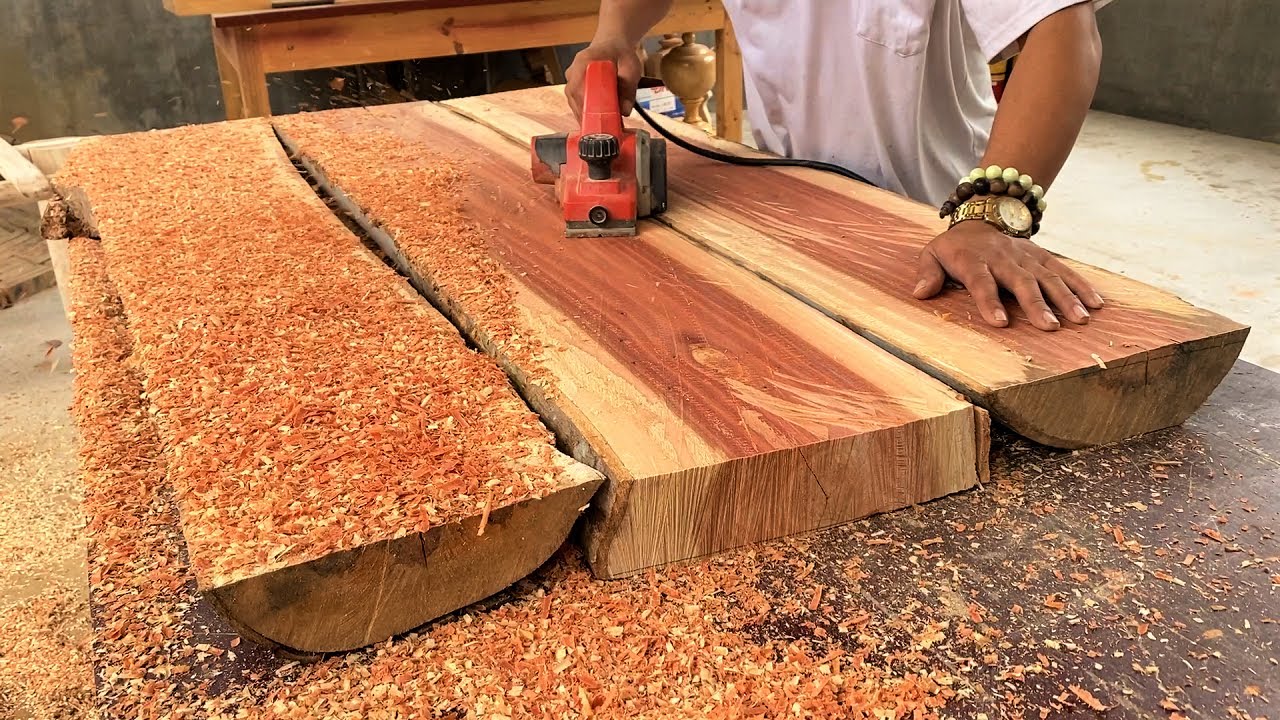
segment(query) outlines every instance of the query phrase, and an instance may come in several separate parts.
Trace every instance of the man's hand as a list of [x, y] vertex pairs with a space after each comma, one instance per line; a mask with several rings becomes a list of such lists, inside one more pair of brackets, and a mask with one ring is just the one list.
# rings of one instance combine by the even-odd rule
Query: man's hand
[[628, 46], [623, 39], [611, 41], [594, 42], [577, 54], [572, 64], [566, 71], [566, 96], [576, 118], [581, 120], [583, 91], [583, 85], [587, 63], [599, 60], [610, 60], [616, 63], [618, 71], [619, 99], [622, 116], [629, 116], [634, 106], [638, 84], [643, 73], [643, 69], [635, 45]]
[[939, 294], [948, 275], [963, 284], [973, 297], [984, 320], [994, 327], [1005, 327], [1010, 323], [999, 294], [1001, 287], [1013, 294], [1034, 326], [1045, 331], [1056, 330], [1061, 326], [1049, 303], [1071, 322], [1082, 325], [1090, 320], [1087, 308], [1100, 309], [1104, 301], [1085, 279], [1053, 255], [1029, 240], [1009, 236], [985, 222], [972, 220], [958, 223], [938, 236], [922, 250], [919, 259], [917, 284], [913, 293], [917, 299], [927, 299]]
[[587, 63], [594, 60], [613, 60], [618, 68], [620, 110], [624, 116], [630, 115], [634, 106], [637, 87], [643, 71], [636, 49], [643, 38], [670, 10], [673, 0], [601, 0], [596, 33], [590, 45], [579, 53], [566, 73], [566, 93], [568, 101], [576, 117], [581, 120], [583, 85]]

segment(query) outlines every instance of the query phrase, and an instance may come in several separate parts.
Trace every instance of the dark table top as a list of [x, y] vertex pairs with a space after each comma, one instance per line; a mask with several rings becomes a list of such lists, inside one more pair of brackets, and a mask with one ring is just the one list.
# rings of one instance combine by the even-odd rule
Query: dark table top
[[[986, 487], [919, 506], [752, 549], [759, 589], [775, 609], [745, 631], [756, 640], [805, 638], [818, 654], [856, 642], [849, 624], [870, 622], [893, 643], [917, 647], [917, 663], [950, 671], [964, 686], [941, 712], [946, 717], [1092, 716], [1076, 686], [1107, 707], [1105, 717], [1280, 718], [1280, 554], [1276, 537], [1280, 517], [1280, 375], [1240, 361], [1209, 401], [1184, 425], [1115, 445], [1079, 451], [1050, 450], [997, 430], [993, 439], [992, 480]], [[276, 673], [291, 660], [245, 642], [182, 679], [214, 696], [242, 692], [245, 685]], [[234, 635], [201, 600], [193, 598], [188, 644], [227, 648]], [[536, 576], [470, 611], [521, 599], [547, 580]], [[946, 629], [938, 643], [920, 642], [921, 623]]]

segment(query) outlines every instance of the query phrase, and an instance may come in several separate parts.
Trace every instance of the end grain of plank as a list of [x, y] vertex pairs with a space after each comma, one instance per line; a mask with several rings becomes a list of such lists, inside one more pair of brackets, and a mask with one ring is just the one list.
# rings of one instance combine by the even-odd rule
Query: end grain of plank
[[[556, 451], [550, 435], [490, 360], [468, 349], [454, 328], [358, 244], [298, 177], [264, 121], [113, 137], [76, 148], [57, 181], [80, 218], [92, 217], [108, 271], [118, 286], [151, 413], [164, 443], [168, 478], [177, 494], [188, 553], [199, 584], [247, 635], [304, 651], [342, 650], [375, 642], [486, 596], [533, 570], [559, 546], [601, 477]], [[474, 528], [487, 502], [493, 508], [487, 533], [478, 541]]]

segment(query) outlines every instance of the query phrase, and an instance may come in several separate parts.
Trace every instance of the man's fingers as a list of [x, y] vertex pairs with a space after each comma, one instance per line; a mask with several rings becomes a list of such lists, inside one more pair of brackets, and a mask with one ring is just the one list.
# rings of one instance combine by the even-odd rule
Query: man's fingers
[[1100, 309], [1105, 305], [1101, 296], [1084, 277], [1056, 257], [1051, 256], [1043, 263], [1045, 268], [1061, 277], [1063, 281], [1082, 302], [1086, 306], [1091, 309]]
[[1072, 322], [1078, 324], [1086, 324], [1089, 320], [1089, 314], [1082, 302], [1068, 286], [1062, 277], [1045, 267], [1035, 266], [1030, 269], [1036, 277], [1041, 290], [1050, 302], [1067, 318]]
[[1044, 299], [1036, 276], [1019, 265], [1009, 263], [993, 269], [995, 277], [1001, 286], [1013, 293], [1032, 324], [1039, 329], [1047, 331], [1057, 330], [1061, 324]]
[[618, 79], [619, 87], [620, 113], [624, 116], [630, 116], [633, 109], [638, 88], [639, 76], [632, 77], [620, 75]]
[[622, 115], [629, 116], [634, 108], [638, 86], [643, 70], [638, 58], [633, 55], [618, 63], [619, 77], [618, 77], [620, 92], [620, 108]]
[[582, 113], [581, 110], [581, 91], [580, 86], [574, 90], [577, 90], [569, 94], [569, 103], [576, 119], [581, 120]]
[[914, 297], [921, 300], [930, 298], [938, 294], [943, 288], [946, 278], [946, 271], [936, 257], [927, 248], [919, 255], [917, 281], [913, 291]]
[[1008, 325], [1008, 317], [1000, 298], [997, 282], [984, 263], [971, 263], [952, 269], [950, 274], [961, 282], [973, 297], [984, 320], [990, 325], [997, 327], [1004, 327]]

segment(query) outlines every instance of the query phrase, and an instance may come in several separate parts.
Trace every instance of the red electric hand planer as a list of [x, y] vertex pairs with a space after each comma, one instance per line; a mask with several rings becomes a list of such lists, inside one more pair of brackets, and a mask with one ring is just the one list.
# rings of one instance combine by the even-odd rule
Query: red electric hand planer
[[616, 64], [611, 61], [593, 61], [586, 67], [580, 132], [537, 136], [532, 139], [532, 174], [535, 182], [555, 185], [565, 221], [567, 237], [635, 236], [637, 219], [661, 212], [666, 208], [666, 147], [664, 139], [651, 138], [646, 130], [624, 129], [619, 104]]

